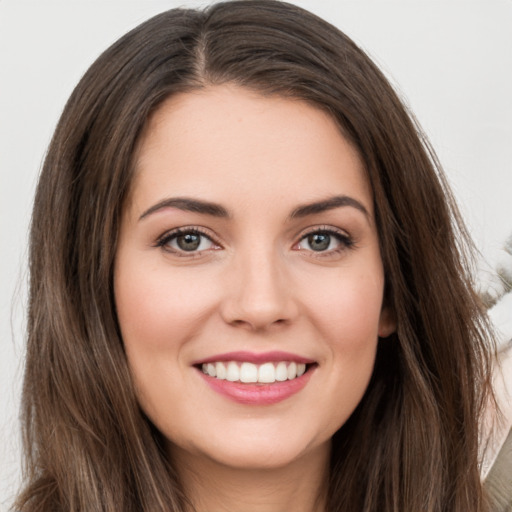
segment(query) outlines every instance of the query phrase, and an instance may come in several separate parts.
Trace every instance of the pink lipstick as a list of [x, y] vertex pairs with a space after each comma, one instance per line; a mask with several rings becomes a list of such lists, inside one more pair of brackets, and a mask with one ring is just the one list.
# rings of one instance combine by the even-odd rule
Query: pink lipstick
[[230, 399], [239, 403], [255, 405], [267, 405], [277, 403], [286, 399], [301, 391], [308, 382], [317, 365], [313, 360], [294, 354], [278, 351], [262, 353], [247, 352], [243, 351], [220, 354], [197, 361], [194, 364], [209, 387], [218, 393]]

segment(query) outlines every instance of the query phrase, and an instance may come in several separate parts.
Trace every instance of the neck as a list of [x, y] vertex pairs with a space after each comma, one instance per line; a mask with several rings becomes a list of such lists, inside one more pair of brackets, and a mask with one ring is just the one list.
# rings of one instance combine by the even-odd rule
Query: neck
[[172, 453], [173, 461], [179, 469], [180, 476], [185, 493], [189, 498], [192, 506], [189, 512], [237, 512], [244, 510], [255, 512], [322, 512], [326, 511], [327, 486], [329, 471], [329, 446], [323, 446], [284, 466], [275, 468], [242, 468], [225, 466], [205, 457], [192, 455], [173, 446]]

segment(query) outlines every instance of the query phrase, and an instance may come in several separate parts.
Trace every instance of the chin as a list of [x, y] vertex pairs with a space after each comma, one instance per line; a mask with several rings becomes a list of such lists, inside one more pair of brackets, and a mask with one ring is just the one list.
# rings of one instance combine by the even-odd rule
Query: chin
[[194, 460], [207, 460], [212, 464], [239, 470], [270, 470], [288, 467], [307, 457], [308, 459], [315, 454], [324, 454], [330, 452], [331, 440], [330, 436], [326, 440], [312, 439], [306, 439], [293, 430], [280, 434], [274, 431], [269, 434], [250, 432], [245, 435], [225, 435], [220, 439], [210, 438], [208, 442], [185, 446], [178, 446], [172, 442], [170, 448], [172, 456], [179, 455], [195, 455]]

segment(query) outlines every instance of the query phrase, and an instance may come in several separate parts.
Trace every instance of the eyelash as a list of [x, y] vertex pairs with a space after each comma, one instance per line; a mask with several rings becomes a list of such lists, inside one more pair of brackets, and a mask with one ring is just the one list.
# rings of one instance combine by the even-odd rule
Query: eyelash
[[[165, 233], [156, 241], [155, 246], [160, 248], [179, 257], [186, 257], [191, 258], [200, 256], [204, 252], [213, 249], [204, 249], [201, 251], [189, 251], [171, 248], [168, 244], [181, 235], [197, 235], [210, 241], [217, 249], [222, 247], [214, 238], [201, 227], [193, 226], [178, 228]], [[297, 248], [296, 250], [309, 252], [312, 257], [323, 258], [336, 255], [355, 246], [355, 242], [349, 235], [344, 232], [338, 231], [330, 227], [317, 227], [303, 233], [293, 247], [297, 247], [310, 236], [322, 234], [330, 237], [334, 237], [341, 245], [334, 249], [323, 251], [317, 251]]]
[[355, 242], [353, 238], [345, 232], [334, 229], [331, 227], [321, 226], [309, 230], [301, 235], [299, 241], [293, 246], [296, 247], [311, 236], [320, 234], [335, 238], [340, 245], [334, 249], [323, 251], [306, 250], [302, 248], [302, 251], [308, 251], [309, 255], [318, 258], [326, 258], [338, 255], [347, 250], [355, 247]]
[[181, 235], [197, 235], [208, 240], [217, 248], [221, 248], [220, 244], [214, 240], [212, 236], [203, 229], [199, 227], [191, 226], [192, 227], [177, 228], [162, 235], [156, 242], [155, 246], [160, 248], [163, 250], [179, 257], [186, 257], [191, 258], [200, 256], [207, 249], [200, 251], [189, 251], [172, 248], [167, 244], [174, 240]]

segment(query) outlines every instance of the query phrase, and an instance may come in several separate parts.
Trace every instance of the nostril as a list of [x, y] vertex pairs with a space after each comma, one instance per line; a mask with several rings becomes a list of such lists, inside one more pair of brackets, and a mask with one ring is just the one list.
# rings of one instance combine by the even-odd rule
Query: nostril
[[268, 322], [259, 322], [255, 320], [251, 321], [251, 320], [236, 319], [229, 321], [229, 325], [236, 327], [244, 327], [253, 330], [258, 331], [262, 331], [272, 329], [272, 327], [283, 326], [287, 325], [289, 321], [283, 318], [279, 318], [279, 319]]

